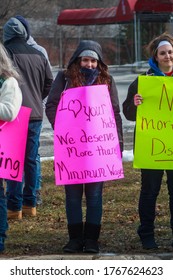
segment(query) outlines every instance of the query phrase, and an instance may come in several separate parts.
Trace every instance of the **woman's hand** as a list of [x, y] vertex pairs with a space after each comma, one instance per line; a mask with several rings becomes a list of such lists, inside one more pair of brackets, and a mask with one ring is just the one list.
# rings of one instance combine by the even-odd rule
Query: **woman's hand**
[[141, 104], [142, 104], [143, 100], [142, 96], [139, 94], [135, 94], [134, 99], [134, 105], [137, 106]]

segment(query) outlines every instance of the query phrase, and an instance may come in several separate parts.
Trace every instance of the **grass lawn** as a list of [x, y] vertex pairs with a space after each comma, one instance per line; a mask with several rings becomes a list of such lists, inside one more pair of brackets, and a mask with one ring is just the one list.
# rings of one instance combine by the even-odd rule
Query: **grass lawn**
[[[31, 218], [24, 218], [20, 221], [9, 221], [8, 239], [6, 241], [6, 250], [4, 254], [5, 257], [10, 257], [23, 255], [62, 254], [62, 248], [68, 240], [64, 200], [64, 190], [63, 186], [55, 186], [54, 182], [53, 161], [42, 162], [43, 185], [42, 192], [43, 204], [37, 208], [37, 217]], [[140, 171], [132, 168], [132, 162], [125, 162], [124, 165], [125, 178], [120, 180], [106, 182], [103, 192], [103, 212], [102, 227], [100, 237], [100, 248], [102, 253], [119, 253], [129, 254], [147, 253], [141, 247], [136, 231], [139, 222], [138, 215], [138, 199], [140, 188]], [[157, 207], [156, 227], [155, 231], [156, 235], [156, 239], [160, 246], [158, 253], [173, 251], [170, 245], [172, 236], [169, 222], [170, 217], [168, 205], [168, 195], [166, 185], [166, 179], [164, 178], [161, 191], [158, 198]], [[84, 204], [84, 217], [85, 215], [85, 201]]]

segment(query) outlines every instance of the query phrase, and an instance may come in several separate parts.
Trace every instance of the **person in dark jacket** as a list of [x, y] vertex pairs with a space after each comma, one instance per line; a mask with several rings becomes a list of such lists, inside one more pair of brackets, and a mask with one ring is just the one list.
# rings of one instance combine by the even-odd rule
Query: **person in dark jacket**
[[[39, 51], [43, 53], [43, 54], [46, 58], [50, 67], [51, 68], [52, 68], [49, 60], [48, 54], [45, 48], [38, 44], [37, 43], [31, 35], [31, 32], [29, 23], [27, 20], [27, 19], [20, 15], [16, 15], [15, 18], [17, 18], [24, 26], [27, 32], [27, 44], [28, 44]], [[36, 204], [37, 206], [42, 204], [41, 190], [42, 186], [42, 174], [41, 169], [40, 154], [38, 153], [36, 161], [37, 163], [37, 175], [36, 192]], [[45, 107], [46, 98], [45, 100], [44, 98], [43, 103], [43, 107]]]
[[[108, 67], [103, 61], [101, 45], [96, 42], [89, 40], [82, 40], [70, 60], [66, 70], [64, 71], [59, 71], [52, 85], [51, 90], [46, 105], [46, 114], [53, 128], [54, 128], [56, 112], [63, 90], [76, 87], [97, 85], [102, 84], [106, 84], [108, 87], [116, 122], [121, 151], [123, 150], [122, 120], [120, 114], [118, 95], [115, 83], [112, 77], [108, 72]], [[65, 185], [66, 201], [66, 212], [68, 225], [69, 241], [63, 248], [65, 252], [74, 253], [80, 251], [97, 253], [99, 250], [98, 241], [101, 227], [102, 209], [102, 196], [103, 182], [95, 182], [93, 183], [79, 184], [69, 185]], [[87, 209], [86, 210], [86, 221], [83, 228], [82, 209], [82, 201], [83, 191], [85, 192]]]
[[[140, 224], [137, 231], [144, 249], [152, 249], [159, 248], [155, 240], [154, 231], [154, 224], [156, 212], [155, 210], [157, 197], [159, 193], [161, 186], [162, 178], [165, 170], [149, 169], [141, 169], [141, 188], [139, 200], [139, 210]], [[173, 38], [169, 33], [164, 33], [159, 36], [155, 38], [148, 44], [147, 49], [150, 56], [149, 63], [150, 69], [143, 75], [160, 76], [173, 76]], [[123, 104], [123, 112], [126, 118], [131, 121], [136, 121], [137, 106], [141, 106], [144, 101], [140, 93], [138, 93], [138, 77], [129, 87], [127, 97]], [[167, 184], [169, 196], [169, 203], [171, 216], [171, 220], [170, 220], [172, 232], [173, 232], [173, 170], [166, 170], [167, 180]]]
[[43, 117], [43, 109], [42, 100], [48, 96], [53, 79], [51, 70], [47, 60], [41, 52], [32, 47], [27, 44], [28, 34], [26, 29], [22, 23], [16, 18], [11, 17], [5, 24], [3, 28], [3, 41], [5, 47], [12, 59], [14, 64], [17, 68], [22, 78], [20, 85], [22, 91], [23, 99], [22, 105], [32, 109], [30, 117], [27, 140], [24, 167], [24, 175], [25, 179], [24, 186], [21, 182], [11, 181], [7, 180], [7, 198], [8, 218], [17, 218], [21, 220], [22, 214], [33, 216], [36, 216], [36, 194], [37, 166], [36, 160], [38, 152], [40, 134]]

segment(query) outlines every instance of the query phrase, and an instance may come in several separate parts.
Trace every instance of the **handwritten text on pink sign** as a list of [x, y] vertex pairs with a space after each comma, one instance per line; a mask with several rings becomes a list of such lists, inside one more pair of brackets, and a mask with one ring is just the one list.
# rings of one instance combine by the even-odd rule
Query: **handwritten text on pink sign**
[[10, 122], [6, 122], [0, 121], [0, 178], [13, 180], [18, 181], [22, 181], [23, 170], [24, 166], [24, 161], [27, 135], [28, 131], [28, 125], [31, 109], [26, 107], [22, 106], [17, 117], [14, 121]]
[[56, 185], [86, 183], [99, 181], [103, 181], [124, 178], [121, 155], [115, 120], [108, 90], [106, 85], [95, 86], [88, 86], [69, 89], [64, 92], [61, 98], [57, 111], [55, 124], [54, 139], [55, 169]]

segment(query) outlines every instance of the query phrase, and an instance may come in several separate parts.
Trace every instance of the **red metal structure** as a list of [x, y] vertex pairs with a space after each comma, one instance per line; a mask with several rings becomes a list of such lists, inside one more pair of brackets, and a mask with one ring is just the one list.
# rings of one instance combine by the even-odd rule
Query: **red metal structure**
[[144, 12], [153, 13], [161, 13], [166, 12], [170, 13], [173, 12], [173, 0], [138, 0], [137, 2], [136, 0], [135, 11], [140, 13]]
[[123, 23], [133, 21], [133, 17], [134, 7], [137, 0], [120, 0], [120, 1], [117, 7], [105, 8], [80, 9], [70, 9], [62, 10], [59, 15], [57, 19], [57, 24], [64, 25], [89, 25], [102, 24], [106, 24]]
[[125, 23], [133, 21], [134, 17], [134, 11], [135, 5], [137, 1], [138, 0], [120, 0], [118, 5], [117, 8], [116, 21], [113, 23]]
[[139, 61], [140, 59], [141, 38], [140, 31], [141, 27], [140, 26], [141, 22], [145, 21], [150, 22], [168, 22], [172, 20], [173, 8], [173, 0], [120, 0], [118, 6], [109, 8], [80, 9], [62, 10], [59, 15], [57, 19], [57, 24], [62, 25], [81, 25], [114, 24], [121, 24], [130, 22], [134, 23], [134, 34], [135, 56], [135, 61]]
[[102, 23], [107, 24], [115, 23], [116, 19], [117, 7], [113, 7], [109, 8], [102, 8], [82, 9], [76, 9], [68, 10], [70, 9], [64, 10], [62, 11], [58, 17], [57, 22], [57, 24], [64, 25], [87, 25], [104, 24]]

